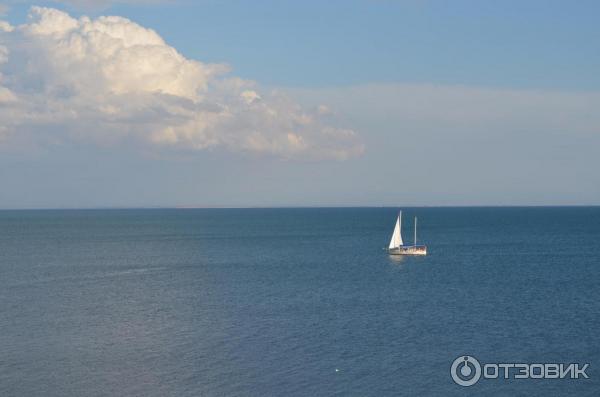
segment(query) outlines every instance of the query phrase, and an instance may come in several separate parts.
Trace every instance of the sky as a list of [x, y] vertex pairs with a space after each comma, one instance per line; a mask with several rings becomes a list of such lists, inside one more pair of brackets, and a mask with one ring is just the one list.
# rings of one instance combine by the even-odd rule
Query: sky
[[600, 25], [600, 3], [593, 1], [428, 1], [424, 0], [316, 1], [117, 1], [76, 0], [56, 2], [0, 1], [0, 208], [307, 206], [584, 205], [600, 205]]

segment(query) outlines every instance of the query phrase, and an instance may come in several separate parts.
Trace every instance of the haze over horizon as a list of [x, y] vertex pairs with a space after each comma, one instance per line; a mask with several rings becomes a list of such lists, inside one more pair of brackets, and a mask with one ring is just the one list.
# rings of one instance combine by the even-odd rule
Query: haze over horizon
[[213, 207], [535, 205], [600, 205], [600, 82], [599, 3], [591, 1], [572, 3], [555, 1], [507, 2], [340, 2], [203, 2], [126, 0], [33, 2], [0, 1], [0, 208]]

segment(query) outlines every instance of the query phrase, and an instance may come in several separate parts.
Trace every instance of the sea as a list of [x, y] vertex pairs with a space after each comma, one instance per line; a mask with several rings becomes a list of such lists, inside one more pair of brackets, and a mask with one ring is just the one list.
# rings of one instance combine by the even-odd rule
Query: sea
[[[413, 243], [413, 217], [418, 216], [418, 242], [428, 246], [427, 257], [390, 257], [386, 251], [399, 209], [393, 208], [154, 209], [50, 210], [0, 211], [0, 396], [461, 396], [465, 395], [600, 396], [600, 207], [463, 207], [459, 208], [402, 208], [404, 243]], [[586, 376], [548, 379], [537, 376], [516, 379], [513, 366], [493, 377], [497, 364], [525, 364], [532, 373], [546, 364], [577, 364]], [[463, 356], [476, 361], [484, 374], [471, 386], [460, 386], [451, 375], [452, 363]]]

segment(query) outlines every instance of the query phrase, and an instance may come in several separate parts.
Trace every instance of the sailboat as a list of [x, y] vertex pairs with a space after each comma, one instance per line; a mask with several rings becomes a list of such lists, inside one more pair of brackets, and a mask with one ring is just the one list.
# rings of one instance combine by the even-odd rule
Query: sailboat
[[391, 255], [420, 255], [422, 256], [427, 254], [427, 247], [424, 245], [417, 245], [417, 217], [414, 218], [414, 245], [404, 245], [401, 234], [401, 226], [402, 212], [400, 211], [398, 216], [390, 242], [388, 249], [388, 253]]

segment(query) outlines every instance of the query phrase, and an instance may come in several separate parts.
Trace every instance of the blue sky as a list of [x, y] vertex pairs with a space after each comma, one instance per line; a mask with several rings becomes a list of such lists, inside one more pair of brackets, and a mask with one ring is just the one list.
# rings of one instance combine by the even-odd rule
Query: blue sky
[[[253, 81], [265, 92], [276, 89], [306, 109], [325, 104], [334, 116], [325, 122], [355, 132], [365, 151], [340, 159], [289, 158], [228, 149], [224, 144], [194, 152], [150, 151], [125, 142], [107, 146], [61, 139], [61, 145], [35, 143], [33, 150], [5, 146], [0, 164], [5, 171], [0, 173], [0, 207], [176, 206], [181, 205], [439, 205], [600, 204], [599, 152], [600, 56], [600, 3], [593, 1], [314, 1], [179, 1], [150, 4], [142, 2], [98, 4], [92, 0], [83, 5], [40, 2], [34, 4], [62, 9], [72, 16], [120, 15], [153, 30], [187, 59], [226, 64], [231, 68], [229, 75]], [[15, 26], [25, 22], [30, 2], [8, 2], [4, 19]]]
[[15, 24], [23, 21], [31, 4], [53, 6], [69, 10], [75, 15], [121, 15], [154, 29], [172, 45], [190, 58], [231, 63], [237, 75], [275, 86], [331, 86], [378, 82], [418, 82], [513, 87], [546, 88], [573, 90], [595, 90], [600, 88], [600, 62], [598, 18], [600, 14], [600, 4], [596, 1], [451, 1], [301, 1], [181, 1], [159, 4], [119, 4], [108, 7], [73, 7], [50, 2], [20, 3], [11, 5], [8, 19]]

